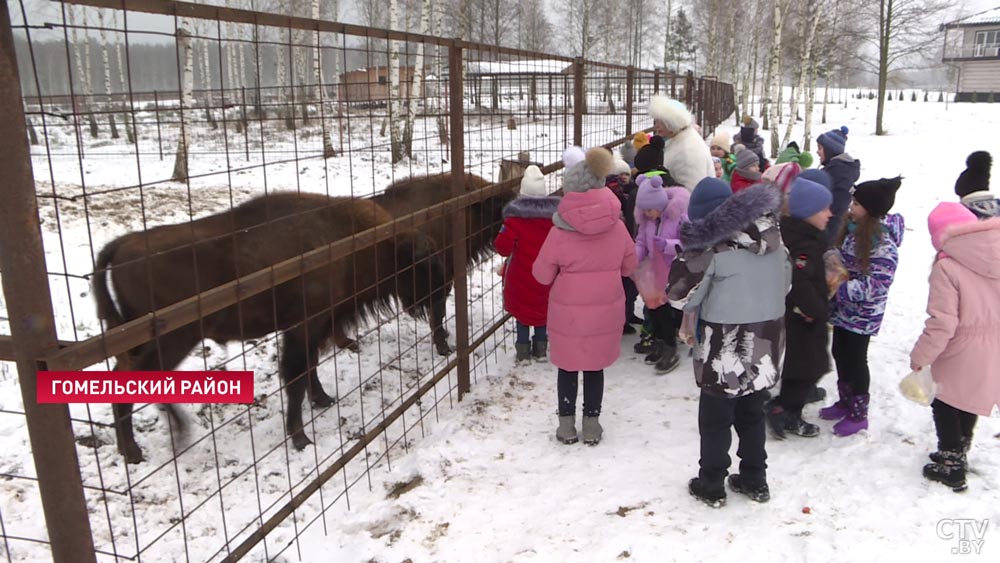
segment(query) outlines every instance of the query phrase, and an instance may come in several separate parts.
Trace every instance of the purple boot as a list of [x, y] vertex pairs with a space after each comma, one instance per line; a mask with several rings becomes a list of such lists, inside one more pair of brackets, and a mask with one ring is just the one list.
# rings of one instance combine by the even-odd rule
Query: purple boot
[[846, 417], [850, 412], [850, 406], [853, 395], [850, 384], [838, 381], [839, 400], [832, 405], [821, 409], [819, 414], [821, 419], [826, 420], [840, 420]]
[[868, 428], [868, 418], [869, 394], [862, 394], [856, 395], [852, 398], [850, 413], [842, 420], [834, 425], [833, 431], [837, 435], [842, 437], [852, 435], [860, 431]]

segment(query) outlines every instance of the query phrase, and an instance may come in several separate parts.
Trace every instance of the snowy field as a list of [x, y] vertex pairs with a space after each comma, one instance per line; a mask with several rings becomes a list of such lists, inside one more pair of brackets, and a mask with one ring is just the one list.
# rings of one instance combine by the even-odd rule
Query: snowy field
[[[814, 123], [813, 135], [844, 124], [851, 128], [847, 148], [862, 163], [862, 180], [899, 174], [905, 177], [894, 209], [906, 216], [908, 228], [883, 330], [872, 343], [872, 406], [870, 431], [850, 438], [833, 438], [825, 421], [821, 438], [768, 442], [772, 502], [760, 506], [731, 493], [728, 506], [715, 512], [689, 497], [685, 484], [698, 471], [697, 391], [688, 360], [675, 373], [659, 378], [631, 350], [637, 337], [624, 337], [620, 362], [608, 370], [603, 412], [604, 440], [596, 448], [555, 442], [555, 368], [548, 364], [515, 368], [511, 338], [501, 335], [488, 343], [478, 361], [472, 396], [457, 404], [453, 377], [440, 382], [433, 400], [417, 406], [302, 509], [260, 545], [247, 560], [327, 562], [542, 561], [770, 561], [999, 560], [1000, 542], [1000, 419], [981, 419], [970, 458], [969, 491], [960, 495], [923, 479], [919, 471], [936, 444], [930, 410], [905, 401], [895, 386], [908, 369], [907, 353], [922, 327], [932, 252], [925, 217], [938, 201], [955, 199], [952, 188], [966, 158], [1000, 123], [1000, 105], [905, 102], [888, 104], [885, 137], [874, 137], [874, 101], [851, 99], [847, 107], [830, 105], [828, 124]], [[87, 491], [96, 542], [102, 550], [130, 554], [152, 543], [143, 561], [199, 561], [220, 559], [225, 537], [235, 539], [271, 512], [372, 426], [445, 361], [432, 355], [424, 324], [403, 316], [382, 328], [364, 327], [361, 355], [339, 351], [319, 371], [327, 390], [342, 400], [308, 427], [318, 446], [301, 454], [284, 450], [273, 337], [251, 345], [207, 346], [181, 368], [256, 369], [258, 403], [251, 407], [186, 407], [196, 426], [195, 444], [172, 463], [166, 419], [150, 406], [136, 415], [137, 438], [150, 461], [126, 470], [116, 457], [113, 429], [77, 422], [76, 436], [90, 438], [78, 448], [86, 486], [132, 492], [132, 496]], [[58, 207], [41, 202], [49, 272], [90, 273], [92, 254], [111, 238], [127, 231], [219, 211], [268, 186], [364, 197], [395, 179], [446, 167], [430, 121], [420, 135], [426, 147], [414, 160], [392, 169], [385, 161], [387, 150], [355, 151], [355, 157], [270, 165], [267, 179], [256, 170], [192, 181], [189, 192], [165, 185], [145, 190], [146, 216], [136, 213], [138, 197], [115, 192], [83, 202], [60, 199]], [[497, 159], [515, 156], [521, 144], [546, 149], [531, 159], [549, 162], [559, 158], [572, 119], [524, 126], [511, 133], [498, 124], [470, 125], [469, 160], [491, 160], [491, 167], [473, 171], [495, 178]], [[60, 338], [82, 339], [100, 332], [85, 279], [52, 277]], [[45, 537], [35, 486], [19, 479], [0, 479], [0, 515], [8, 535]], [[137, 184], [136, 163], [99, 146], [82, 164], [89, 191]], [[34, 475], [22, 416], [0, 415], [0, 474]], [[61, 165], [50, 169], [43, 154], [34, 160], [40, 193], [79, 194], [80, 175], [70, 139], [63, 139]], [[502, 313], [491, 263], [472, 274], [469, 292], [482, 297], [472, 308], [473, 329], [479, 333]], [[952, 556], [960, 541], [938, 537], [943, 519], [990, 519], [981, 555]], [[0, 411], [21, 410], [15, 374], [0, 372]], [[144, 183], [169, 177], [174, 159], [149, 156], [142, 166]], [[28, 543], [10, 542], [10, 560], [43, 561], [48, 551]], [[75, 419], [110, 422], [108, 405], [73, 406]], [[351, 142], [371, 146], [377, 134], [369, 122], [350, 130]], [[589, 144], [612, 140], [608, 119], [595, 117]], [[278, 152], [273, 139], [258, 133], [258, 146], [248, 162]], [[227, 168], [223, 154], [198, 160], [202, 174]], [[284, 158], [321, 150], [318, 137]], [[821, 384], [835, 394], [834, 373]], [[810, 405], [805, 418], [815, 420], [818, 405]], [[391, 347], [400, 359], [385, 361]]]

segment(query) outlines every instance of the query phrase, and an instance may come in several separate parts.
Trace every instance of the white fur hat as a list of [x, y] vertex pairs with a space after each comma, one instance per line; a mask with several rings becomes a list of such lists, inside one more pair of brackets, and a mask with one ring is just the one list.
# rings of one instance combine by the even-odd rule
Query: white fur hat
[[631, 167], [623, 159], [619, 158], [614, 158], [614, 165], [613, 174], [631, 174]]
[[585, 150], [579, 146], [572, 145], [565, 149], [562, 155], [562, 159], [565, 169], [568, 169], [585, 159]]
[[526, 196], [537, 197], [547, 196], [548, 194], [546, 189], [544, 176], [537, 165], [530, 165], [525, 170], [520, 185], [520, 195]]
[[665, 96], [654, 96], [650, 99], [649, 106], [649, 114], [655, 120], [659, 120], [666, 124], [673, 132], [679, 132], [693, 124], [693, 116], [683, 103]]

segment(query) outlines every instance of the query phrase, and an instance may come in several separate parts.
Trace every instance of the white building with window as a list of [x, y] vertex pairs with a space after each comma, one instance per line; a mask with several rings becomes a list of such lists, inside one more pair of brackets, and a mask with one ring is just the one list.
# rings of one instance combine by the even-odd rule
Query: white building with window
[[941, 26], [945, 34], [945, 46], [942, 60], [955, 70], [956, 101], [1000, 102], [1000, 6]]

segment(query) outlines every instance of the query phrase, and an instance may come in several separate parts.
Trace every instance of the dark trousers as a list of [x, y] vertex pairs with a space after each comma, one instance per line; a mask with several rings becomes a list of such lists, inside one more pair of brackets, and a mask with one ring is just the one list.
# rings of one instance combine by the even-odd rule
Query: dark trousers
[[811, 391], [818, 383], [822, 377], [822, 375], [812, 378], [786, 377], [783, 373], [780, 393], [777, 399], [777, 404], [781, 406], [784, 411], [797, 414], [801, 417], [801, 412]]
[[699, 428], [701, 443], [700, 478], [709, 487], [721, 486], [731, 464], [729, 454], [734, 426], [739, 439], [737, 454], [740, 458], [740, 473], [745, 483], [754, 486], [766, 483], [767, 454], [765, 448], [766, 432], [764, 406], [768, 394], [757, 392], [736, 399], [709, 394], [702, 391], [699, 404]]
[[836, 365], [838, 376], [838, 383], [846, 383], [850, 386], [854, 394], [869, 394], [870, 376], [868, 361], [868, 351], [870, 336], [858, 334], [835, 326], [833, 334], [832, 353]]
[[978, 419], [977, 415], [969, 413], [949, 405], [939, 400], [935, 399], [931, 405], [938, 438], [938, 451], [961, 451], [963, 447], [962, 440], [971, 441], [975, 426]]
[[[595, 417], [600, 415], [603, 397], [604, 381], [604, 370], [584, 371], [583, 413], [584, 417]], [[561, 369], [558, 370], [557, 391], [559, 402], [558, 408], [559, 416], [570, 416], [575, 415], [578, 390], [578, 372], [572, 372]]]
[[[526, 344], [529, 343], [529, 332], [531, 327], [520, 322], [521, 321], [516, 321], [516, 343]], [[534, 335], [532, 339], [534, 341], [547, 341], [547, 327], [543, 325], [541, 326], [534, 327]]]
[[676, 347], [676, 342], [681, 320], [681, 314], [670, 306], [666, 304], [656, 309], [647, 309], [646, 315], [650, 318], [652, 333], [655, 339], [665, 341], [669, 347]]
[[622, 282], [625, 295], [625, 301], [626, 325], [635, 315], [635, 305], [638, 295], [638, 290], [633, 280], [627, 277], [622, 277]]

